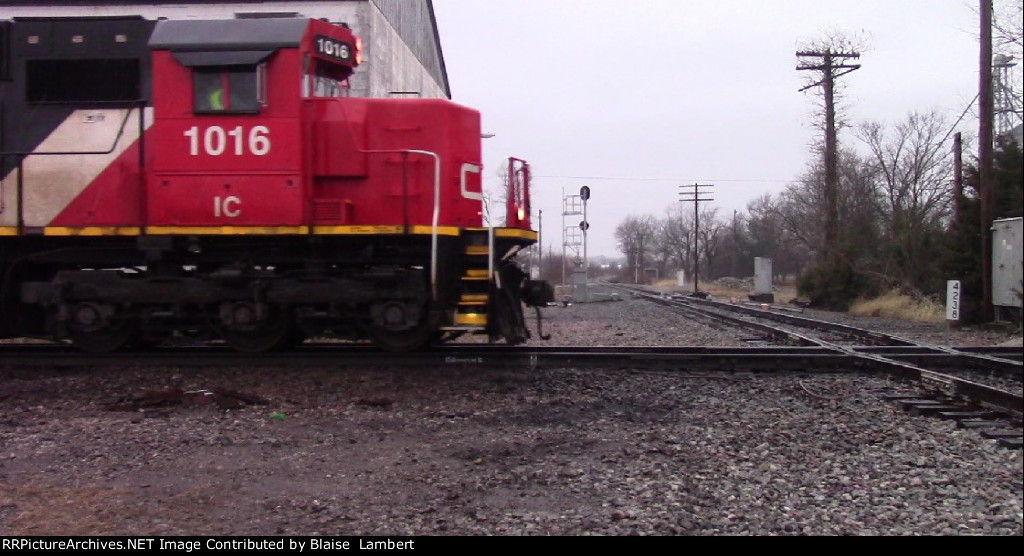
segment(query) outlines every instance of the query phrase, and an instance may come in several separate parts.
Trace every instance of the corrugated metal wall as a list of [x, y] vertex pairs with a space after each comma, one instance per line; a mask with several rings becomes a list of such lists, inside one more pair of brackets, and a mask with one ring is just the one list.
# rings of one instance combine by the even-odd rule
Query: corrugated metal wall
[[370, 0], [387, 20], [434, 79], [441, 84], [450, 97], [450, 91], [435, 22], [432, 3], [430, 0]]

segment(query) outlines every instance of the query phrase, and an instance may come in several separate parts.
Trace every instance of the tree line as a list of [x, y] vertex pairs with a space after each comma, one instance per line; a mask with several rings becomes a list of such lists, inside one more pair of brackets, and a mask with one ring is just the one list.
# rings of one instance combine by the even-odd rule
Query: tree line
[[[942, 295], [947, 279], [961, 279], [968, 294], [964, 308], [968, 316], [977, 316], [978, 299], [969, 294], [980, 295], [980, 218], [977, 165], [968, 163], [963, 170], [963, 192], [958, 194], [954, 187], [954, 154], [948, 142], [950, 125], [938, 112], [912, 113], [893, 125], [866, 121], [852, 129], [857, 149], [848, 147], [839, 149], [838, 236], [830, 260], [822, 260], [826, 208], [823, 157], [816, 155], [801, 176], [778, 195], [766, 194], [748, 204], [746, 213], [721, 214], [718, 208], [704, 207], [695, 228], [693, 212], [680, 207], [669, 208], [664, 215], [631, 216], [616, 226], [615, 237], [629, 268], [624, 279], [635, 276], [633, 266], [655, 270], [656, 275], [667, 276], [680, 269], [692, 277], [695, 242], [703, 281], [726, 276], [752, 276], [755, 257], [772, 258], [775, 274], [797, 276], [799, 293], [816, 306], [845, 310], [856, 298], [871, 297], [899, 287], [919, 295]], [[1022, 159], [1020, 143], [1009, 137], [1001, 137], [996, 145], [996, 219], [1022, 216]]]

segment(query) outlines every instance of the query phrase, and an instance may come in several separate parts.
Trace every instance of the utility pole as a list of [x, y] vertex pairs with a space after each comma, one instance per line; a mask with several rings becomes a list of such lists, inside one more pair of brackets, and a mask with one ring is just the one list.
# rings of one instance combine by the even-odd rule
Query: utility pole
[[635, 272], [634, 283], [639, 284], [640, 271], [642, 264], [644, 249], [644, 239], [646, 234], [643, 232], [638, 233], [639, 243], [639, 248], [635, 255]]
[[684, 190], [680, 192], [681, 202], [694, 202], [694, 232], [693, 249], [694, 271], [694, 288], [693, 297], [699, 296], [699, 253], [698, 249], [699, 235], [699, 203], [713, 201], [714, 199], [710, 197], [711, 193], [712, 184], [698, 184], [696, 183], [691, 186], [680, 186], [680, 188], [692, 188], [692, 192]]
[[738, 224], [737, 219], [738, 211], [734, 210], [732, 225], [732, 237], [733, 249], [731, 265], [731, 271], [730, 275], [734, 277], [738, 276], [738, 257], [739, 253], [738, 238]]
[[541, 208], [538, 212], [538, 239], [537, 243], [538, 249], [538, 253], [537, 257], [538, 261], [538, 272], [537, 279], [543, 279], [544, 270], [543, 265], [543, 211]]
[[802, 59], [797, 71], [818, 71], [822, 73], [822, 79], [799, 90], [802, 92], [818, 86], [823, 87], [826, 119], [825, 134], [825, 201], [826, 205], [824, 246], [823, 253], [825, 261], [838, 244], [838, 184], [839, 180], [838, 165], [838, 152], [834, 95], [836, 79], [860, 69], [860, 64], [848, 64], [846, 60], [859, 59], [859, 53], [834, 52], [830, 49], [824, 52], [816, 51], [799, 51], [795, 54]]
[[963, 225], [963, 172], [962, 153], [963, 149], [962, 134], [958, 132], [954, 136], [953, 148], [954, 162], [954, 219], [955, 225], [959, 230]]
[[979, 169], [980, 209], [981, 217], [980, 228], [982, 256], [983, 293], [982, 308], [983, 320], [988, 323], [994, 319], [994, 309], [992, 303], [992, 276], [991, 263], [992, 243], [991, 228], [994, 212], [993, 176], [994, 110], [993, 83], [992, 0], [980, 0], [980, 24], [979, 133]]

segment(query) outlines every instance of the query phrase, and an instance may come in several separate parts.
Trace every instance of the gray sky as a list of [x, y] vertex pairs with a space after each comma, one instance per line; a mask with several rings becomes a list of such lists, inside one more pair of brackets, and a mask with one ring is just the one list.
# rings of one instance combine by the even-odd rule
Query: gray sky
[[[613, 230], [627, 216], [649, 214], [661, 218], [670, 204], [679, 202], [680, 184], [715, 183], [714, 204], [726, 216], [765, 193], [779, 193], [805, 169], [810, 159], [808, 146], [816, 137], [813, 115], [815, 103], [810, 93], [799, 93], [808, 72], [796, 72], [796, 49], [832, 31], [863, 38], [862, 69], [844, 77], [848, 120], [895, 122], [913, 111], [939, 110], [952, 125], [976, 96], [978, 79], [977, 2], [962, 0], [531, 0], [433, 0], [454, 101], [481, 110], [484, 131], [496, 135], [484, 141], [485, 185], [496, 185], [498, 169], [510, 155], [529, 161], [534, 174], [534, 212], [543, 211], [543, 244], [561, 250], [562, 194], [576, 194], [584, 184], [593, 190], [588, 207], [589, 255], [619, 256]], [[959, 128], [967, 134], [976, 132], [976, 122], [969, 117]], [[852, 146], [854, 140], [848, 133], [839, 139]]]

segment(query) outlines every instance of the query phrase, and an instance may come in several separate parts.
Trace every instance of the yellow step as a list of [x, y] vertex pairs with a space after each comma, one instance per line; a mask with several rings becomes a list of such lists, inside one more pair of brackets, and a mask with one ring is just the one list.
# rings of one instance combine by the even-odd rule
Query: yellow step
[[490, 254], [490, 248], [486, 245], [468, 245], [465, 250], [465, 254], [473, 256], [486, 255]]
[[487, 315], [478, 313], [457, 313], [455, 316], [455, 321], [456, 325], [471, 326], [486, 326], [487, 322]]
[[470, 269], [465, 272], [462, 278], [464, 280], [487, 280], [489, 276], [489, 271], [486, 269]]
[[474, 306], [482, 305], [486, 305], [488, 300], [488, 294], [463, 294], [460, 298], [460, 305], [465, 306], [473, 305]]

